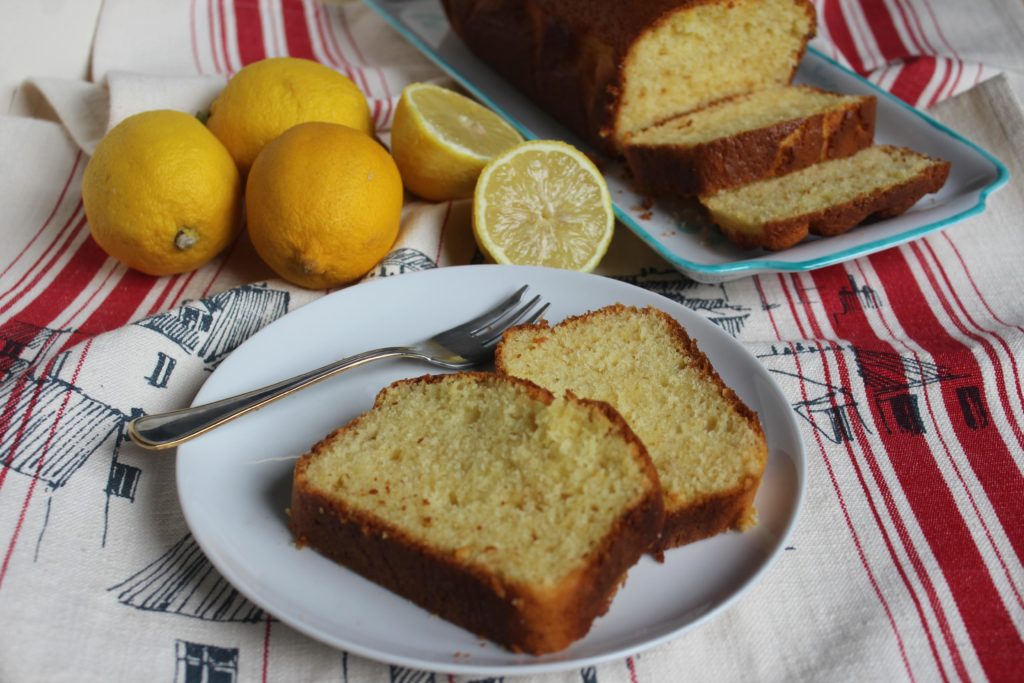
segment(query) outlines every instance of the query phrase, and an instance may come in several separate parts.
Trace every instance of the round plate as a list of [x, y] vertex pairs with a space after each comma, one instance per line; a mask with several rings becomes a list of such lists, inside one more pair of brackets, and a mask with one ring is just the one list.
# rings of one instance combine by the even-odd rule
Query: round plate
[[792, 410], [769, 374], [746, 349], [720, 329], [683, 306], [652, 292], [609, 278], [542, 268], [486, 265], [444, 268], [367, 282], [321, 298], [270, 324], [235, 350], [211, 376], [194, 399], [198, 405], [276, 381], [356, 352], [419, 341], [485, 310], [523, 284], [552, 304], [545, 317], [552, 322], [614, 303], [657, 306], [676, 318], [705, 351], [726, 383], [760, 416], [771, 452], [756, 502], [760, 522], [751, 532], [726, 534], [667, 552], [663, 565], [646, 556], [633, 568], [607, 614], [596, 621], [588, 635], [563, 652], [539, 657], [516, 654], [456, 627], [308, 549], [296, 550], [286, 524], [294, 459], [330, 431], [370, 408], [377, 391], [396, 380], [441, 370], [413, 361], [385, 361], [352, 370], [241, 418], [178, 448], [177, 483], [182, 508], [192, 533], [213, 564], [244, 595], [282, 621], [315, 639], [358, 655], [398, 665], [450, 673], [495, 676], [548, 672], [581, 667], [629, 655], [679, 636], [727, 607], [757, 580], [783, 548], [798, 511], [804, 490], [805, 458]]

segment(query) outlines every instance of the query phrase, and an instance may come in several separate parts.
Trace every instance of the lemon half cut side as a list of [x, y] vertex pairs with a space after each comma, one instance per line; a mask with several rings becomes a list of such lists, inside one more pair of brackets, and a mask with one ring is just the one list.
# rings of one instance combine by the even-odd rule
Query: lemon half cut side
[[614, 232], [614, 217], [610, 195], [604, 177], [591, 160], [573, 146], [557, 141], [538, 140], [522, 143], [493, 159], [481, 173], [474, 193], [473, 230], [479, 246], [486, 256], [499, 264], [538, 265], [591, 273], [606, 253]]
[[439, 201], [471, 197], [478, 177], [485, 165], [498, 154], [523, 141], [519, 133], [499, 116], [474, 100], [453, 91], [428, 83], [412, 83], [404, 89], [395, 112], [391, 138], [391, 149], [406, 188], [424, 199]]

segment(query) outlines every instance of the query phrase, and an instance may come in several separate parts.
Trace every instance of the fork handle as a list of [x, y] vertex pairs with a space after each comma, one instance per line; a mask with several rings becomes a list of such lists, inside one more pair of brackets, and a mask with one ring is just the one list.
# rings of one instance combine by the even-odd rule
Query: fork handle
[[172, 447], [189, 440], [233, 419], [322, 380], [350, 369], [377, 360], [399, 357], [422, 357], [418, 353], [408, 347], [388, 347], [360, 353], [344, 358], [298, 376], [241, 394], [198, 406], [164, 413], [140, 416], [128, 423], [127, 431], [133, 442], [147, 449], [158, 450]]

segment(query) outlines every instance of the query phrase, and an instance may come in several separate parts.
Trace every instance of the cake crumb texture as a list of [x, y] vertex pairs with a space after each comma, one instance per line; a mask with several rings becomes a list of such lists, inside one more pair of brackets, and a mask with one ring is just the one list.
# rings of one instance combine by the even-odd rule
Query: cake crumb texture
[[653, 550], [658, 551], [704, 538], [732, 528], [749, 528], [753, 519], [753, 500], [767, 461], [767, 444], [758, 417], [722, 381], [710, 362], [675, 319], [654, 307], [636, 308], [618, 304], [568, 319], [550, 328], [544, 323], [513, 328], [505, 334], [497, 350], [495, 363], [498, 371], [530, 380], [556, 393], [570, 390], [577, 395], [608, 402], [620, 413], [648, 449], [662, 485], [666, 517], [664, 534]]
[[761, 247], [772, 250], [787, 248], [801, 241], [810, 234], [829, 236], [845, 232], [872, 216], [883, 218], [899, 215], [909, 209], [926, 194], [939, 191], [948, 178], [950, 163], [901, 147], [879, 145], [867, 148], [849, 157], [823, 162], [788, 175], [759, 181], [699, 198], [713, 220], [730, 240], [743, 247]]
[[294, 474], [291, 527], [298, 540], [445, 618], [518, 651], [537, 653], [560, 650], [585, 634], [594, 618], [604, 612], [626, 571], [658, 536], [662, 521], [662, 502], [656, 472], [643, 445], [613, 408], [570, 396], [558, 397], [528, 382], [486, 373], [459, 373], [400, 381], [381, 391], [372, 410], [325, 438], [299, 459]]
[[873, 96], [854, 96], [832, 93], [808, 86], [776, 86], [729, 98], [690, 113], [680, 115], [628, 136], [624, 153], [638, 191], [659, 196], [678, 197], [712, 193], [766, 178], [787, 174], [824, 160], [848, 156], [873, 143], [877, 102]]
[[699, 108], [725, 97], [790, 82], [816, 26], [814, 6], [807, 0], [655, 0], [637, 3], [608, 0], [442, 0], [451, 28], [479, 58], [486, 62], [549, 113], [602, 152], [613, 154], [620, 152], [628, 133], [645, 128], [669, 117]]

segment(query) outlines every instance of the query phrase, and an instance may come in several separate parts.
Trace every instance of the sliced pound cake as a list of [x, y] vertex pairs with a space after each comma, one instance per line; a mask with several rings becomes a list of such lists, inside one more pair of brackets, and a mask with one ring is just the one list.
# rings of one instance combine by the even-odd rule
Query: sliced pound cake
[[785, 176], [760, 181], [699, 198], [728, 240], [744, 248], [759, 247], [771, 250], [785, 249], [798, 243], [810, 234], [829, 236], [844, 233], [870, 217], [887, 218], [904, 213], [926, 194], [938, 191], [948, 179], [950, 164], [905, 148], [889, 146], [873, 146], [846, 158], [826, 161]]
[[594, 619], [606, 611], [626, 572], [659, 536], [663, 509], [657, 474], [643, 445], [617, 413], [606, 404], [565, 395], [562, 399], [526, 381], [488, 373], [461, 373], [400, 381], [381, 391], [372, 409], [326, 437], [298, 460], [294, 473], [290, 526], [300, 545], [308, 544], [325, 555], [448, 620], [517, 651], [539, 654], [561, 650], [587, 633]]
[[840, 95], [807, 86], [781, 86], [763, 89], [728, 99], [688, 114], [681, 115], [629, 136], [624, 150], [637, 190], [662, 197], [708, 194], [761, 179], [786, 174], [827, 159], [844, 157], [873, 144], [876, 104], [875, 97]]
[[469, 49], [527, 95], [544, 110], [604, 153], [619, 154], [626, 134], [732, 95], [790, 82], [816, 26], [815, 6], [808, 0], [646, 0], [642, 2], [606, 0], [442, 0], [451, 27]]
[[665, 525], [662, 537], [652, 550], [656, 552], [710, 536], [731, 528], [746, 529], [756, 522], [753, 501], [767, 461], [767, 442], [757, 416], [724, 384], [704, 354], [673, 317], [653, 307], [639, 309], [618, 304], [565, 320], [551, 328], [545, 323], [516, 327], [506, 332], [497, 349], [495, 363], [499, 372], [528, 379], [557, 393], [569, 390], [580, 396], [608, 402], [618, 410], [646, 446], [661, 481], [665, 510]]

